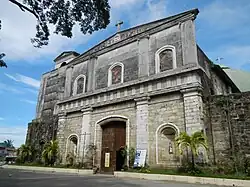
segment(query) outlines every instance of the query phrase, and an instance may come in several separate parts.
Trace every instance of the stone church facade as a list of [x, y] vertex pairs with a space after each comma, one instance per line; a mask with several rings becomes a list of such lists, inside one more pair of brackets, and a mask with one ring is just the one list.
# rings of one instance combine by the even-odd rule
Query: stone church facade
[[[205, 111], [204, 106], [204, 97], [212, 95], [225, 95], [240, 91], [219, 66], [214, 65], [197, 45], [195, 37], [195, 19], [199, 11], [195, 9], [177, 15], [115, 33], [114, 35], [82, 54], [71, 51], [64, 52], [55, 59], [55, 69], [43, 75], [38, 99], [36, 120], [32, 121], [41, 125], [35, 127], [29, 126], [27, 136], [27, 142], [35, 141], [39, 145], [48, 140], [56, 137], [59, 142], [60, 152], [60, 162], [65, 163], [67, 155], [73, 153], [78, 161], [86, 161], [90, 145], [96, 146], [96, 156], [90, 162], [104, 170], [120, 170], [118, 151], [124, 146], [147, 150], [146, 163], [153, 167], [172, 167], [181, 163], [174, 146], [174, 139], [180, 132], [185, 131], [190, 134], [196, 131], [202, 131], [206, 132], [207, 126], [204, 120]], [[110, 153], [110, 162], [109, 167], [104, 167], [105, 153]], [[40, 128], [41, 134], [35, 132]]]

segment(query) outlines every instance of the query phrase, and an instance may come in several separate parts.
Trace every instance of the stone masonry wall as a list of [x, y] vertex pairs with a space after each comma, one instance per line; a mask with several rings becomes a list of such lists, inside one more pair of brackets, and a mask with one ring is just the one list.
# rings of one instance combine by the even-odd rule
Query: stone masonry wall
[[[183, 102], [182, 94], [177, 92], [177, 93], [168, 94], [155, 97], [151, 97], [149, 104], [149, 119], [148, 123], [149, 143], [148, 153], [149, 159], [149, 165], [153, 167], [159, 167], [160, 165], [156, 163], [156, 132], [159, 126], [170, 123], [176, 125], [178, 128], [180, 132], [185, 131], [184, 109]], [[171, 166], [171, 164], [176, 164], [174, 163], [165, 162], [166, 166]], [[166, 147], [169, 145], [165, 145]]]
[[54, 71], [48, 74], [45, 74], [42, 78], [42, 83], [41, 88], [39, 94], [38, 100], [37, 115], [36, 113], [37, 118], [28, 124], [28, 129], [26, 139], [26, 143], [32, 145], [38, 150], [38, 155], [42, 150], [43, 144], [57, 137], [56, 136], [58, 120], [58, 116], [54, 114], [55, 105], [59, 99], [62, 99], [64, 90], [65, 82], [65, 67], [58, 70], [59, 71]]
[[167, 30], [162, 31], [151, 36], [150, 35], [149, 44], [149, 60], [150, 58], [149, 65], [149, 74], [155, 74], [155, 54], [157, 50], [166, 45], [171, 45], [175, 47], [176, 49], [176, 55], [177, 67], [181, 67], [183, 64], [182, 52], [181, 33], [177, 25]]
[[208, 98], [206, 102], [206, 108], [207, 112], [206, 117], [207, 134], [209, 139], [210, 149], [210, 160], [215, 161], [222, 159], [228, 159], [233, 153], [236, 154], [242, 152], [247, 155], [250, 156], [250, 100], [250, 92], [247, 92], [238, 94], [233, 94], [226, 96], [213, 96]]

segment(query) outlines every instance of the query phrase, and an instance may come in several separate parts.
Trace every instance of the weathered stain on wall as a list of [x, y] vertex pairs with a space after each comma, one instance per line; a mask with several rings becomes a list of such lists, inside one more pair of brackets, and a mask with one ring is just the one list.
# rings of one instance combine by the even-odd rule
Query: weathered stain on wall
[[209, 139], [210, 147], [212, 148], [214, 146], [213, 150], [211, 149], [212, 153], [210, 156], [212, 158], [216, 161], [227, 158], [227, 159], [234, 154], [239, 153], [239, 151], [244, 152], [242, 153], [250, 156], [250, 101], [250, 92], [244, 92], [246, 93], [232, 94], [225, 96], [213, 96], [208, 98], [206, 105], [207, 113], [206, 118], [207, 128], [207, 132]]

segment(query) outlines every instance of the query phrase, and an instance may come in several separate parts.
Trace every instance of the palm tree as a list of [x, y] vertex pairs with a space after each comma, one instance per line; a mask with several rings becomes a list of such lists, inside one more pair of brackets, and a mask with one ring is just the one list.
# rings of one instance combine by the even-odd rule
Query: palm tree
[[195, 165], [194, 156], [197, 156], [198, 154], [198, 148], [201, 146], [208, 150], [207, 138], [206, 137], [203, 132], [198, 131], [194, 133], [191, 136], [189, 135], [185, 132], [181, 132], [179, 136], [175, 139], [176, 144], [178, 147], [181, 155], [183, 153], [183, 149], [185, 149], [189, 147], [191, 149], [192, 161], [192, 166], [194, 169]]
[[22, 144], [19, 149], [19, 154], [21, 161], [21, 162], [25, 162], [28, 161], [32, 158], [33, 154], [31, 147], [31, 146], [23, 144]]
[[58, 148], [59, 150], [58, 142], [55, 140], [51, 140], [51, 141], [45, 144], [44, 149], [42, 153], [43, 161], [44, 159], [45, 164], [48, 164], [52, 166], [55, 162], [58, 154]]
[[14, 148], [13, 143], [15, 141], [8, 139], [4, 141], [5, 146], [8, 148]]

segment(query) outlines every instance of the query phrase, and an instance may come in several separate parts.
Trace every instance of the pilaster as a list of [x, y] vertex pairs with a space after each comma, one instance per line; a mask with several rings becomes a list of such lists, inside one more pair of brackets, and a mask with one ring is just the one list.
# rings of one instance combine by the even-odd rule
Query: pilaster
[[197, 87], [193, 88], [185, 89], [181, 90], [181, 91], [183, 95], [184, 108], [185, 120], [186, 128], [186, 132], [190, 135], [195, 132], [197, 131], [204, 130], [203, 113], [203, 104], [201, 90], [203, 90], [199, 87]]
[[139, 149], [147, 150], [147, 161], [148, 159], [148, 147], [149, 145], [148, 141], [149, 137], [148, 126], [148, 103], [150, 98], [148, 97], [143, 97], [135, 99], [136, 105], [136, 148]]
[[138, 41], [139, 55], [139, 77], [148, 76], [149, 74], [149, 36], [143, 36], [145, 37], [141, 37], [136, 41]]
[[57, 137], [59, 149], [59, 154], [62, 160], [60, 160], [64, 163], [66, 162], [65, 151], [66, 140], [64, 136], [64, 130], [66, 119], [67, 118], [66, 113], [59, 113], [58, 116], [58, 122]]
[[97, 58], [97, 57], [93, 55], [91, 56], [90, 57], [90, 58], [88, 62], [87, 69], [88, 67], [87, 84], [87, 91], [90, 91], [95, 90], [95, 66]]
[[79, 150], [80, 155], [79, 155], [83, 162], [85, 160], [88, 150], [89, 144], [90, 146], [91, 141], [90, 136], [91, 138], [91, 124], [90, 124], [92, 112], [94, 110], [91, 108], [84, 108], [80, 111], [82, 111], [82, 122], [80, 138], [80, 152]]
[[73, 67], [74, 67], [72, 64], [71, 67], [70, 65], [68, 69], [67, 67], [66, 73], [65, 88], [64, 96], [67, 98], [68, 97], [70, 97], [72, 90], [71, 92], [72, 88], [72, 77]]
[[183, 60], [183, 64], [198, 64], [197, 48], [196, 44], [195, 35], [195, 27], [194, 20], [190, 19], [185, 21], [180, 24], [181, 34], [182, 48]]

